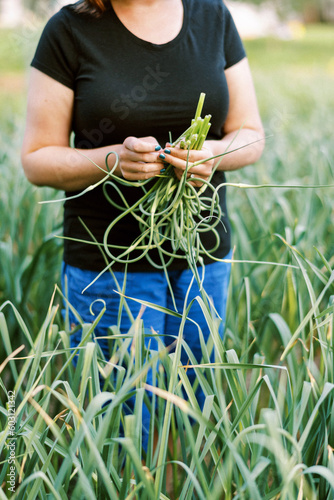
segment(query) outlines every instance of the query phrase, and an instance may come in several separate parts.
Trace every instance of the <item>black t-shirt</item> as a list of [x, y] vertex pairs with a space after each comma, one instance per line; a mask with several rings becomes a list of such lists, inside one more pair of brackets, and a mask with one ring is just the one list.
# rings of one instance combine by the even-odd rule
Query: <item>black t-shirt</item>
[[[154, 136], [163, 148], [169, 139], [169, 132], [175, 140], [189, 125], [194, 115], [200, 93], [205, 92], [206, 96], [202, 115], [211, 114], [212, 118], [208, 139], [220, 139], [229, 104], [228, 90], [224, 71], [245, 57], [245, 51], [229, 11], [221, 0], [183, 0], [184, 18], [181, 31], [171, 42], [158, 45], [140, 39], [127, 30], [117, 17], [111, 5], [99, 18], [86, 13], [78, 13], [77, 4], [65, 6], [49, 20], [44, 29], [31, 65], [74, 91], [73, 131], [75, 147], [88, 149], [122, 143], [127, 136]], [[80, 220], [81, 217], [98, 242], [102, 242], [104, 233], [110, 222], [120, 214], [106, 199], [101, 186], [80, 197], [64, 202], [64, 236], [74, 239], [64, 239], [64, 261], [79, 268], [99, 271], [105, 267], [105, 260], [98, 246], [85, 243], [93, 240]], [[108, 241], [121, 246], [129, 246], [140, 233], [136, 219], [130, 215], [120, 221], [110, 233]], [[222, 223], [217, 226], [220, 236], [220, 248], [214, 253], [217, 258], [224, 258], [230, 249], [230, 231], [226, 208], [226, 193], [224, 187], [220, 191], [220, 202], [223, 213]], [[130, 206], [144, 193], [139, 187], [120, 187]], [[140, 271], [153, 270], [146, 258], [129, 266], [129, 270]], [[203, 233], [202, 240], [208, 249], [212, 248], [215, 238], [209, 233]], [[215, 172], [211, 184], [218, 185], [225, 181], [224, 172]], [[175, 258], [170, 268], [177, 269], [188, 267], [186, 261]], [[113, 268], [118, 271], [124, 267], [116, 263]]]

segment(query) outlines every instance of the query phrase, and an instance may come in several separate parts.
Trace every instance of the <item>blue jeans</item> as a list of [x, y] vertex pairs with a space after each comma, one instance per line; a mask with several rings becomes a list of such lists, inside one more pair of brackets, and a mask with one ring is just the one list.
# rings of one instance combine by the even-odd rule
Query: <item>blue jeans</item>
[[[98, 273], [87, 270], [83, 270], [64, 264], [62, 272], [63, 289], [65, 293], [64, 277], [67, 276], [67, 297], [69, 302], [80, 315], [85, 323], [91, 323], [102, 308], [102, 303], [96, 299], [102, 299], [106, 305], [106, 310], [94, 332], [106, 359], [110, 359], [108, 339], [98, 339], [107, 335], [107, 327], [117, 325], [118, 319], [120, 296], [113, 291], [117, 288], [111, 273], [106, 272], [92, 285], [83, 293], [82, 292], [96, 277]], [[146, 301], [174, 310], [171, 294], [163, 270], [154, 272], [131, 272], [126, 274], [126, 286], [125, 295], [134, 298]], [[223, 336], [228, 288], [231, 264], [224, 262], [217, 262], [205, 266], [205, 272], [203, 286], [207, 294], [211, 298], [218, 313], [223, 321], [220, 327], [220, 335]], [[162, 335], [165, 345], [172, 343], [178, 335], [181, 319], [147, 307], [142, 317], [146, 331], [150, 332], [152, 326], [154, 331]], [[182, 313], [185, 299], [193, 274], [191, 270], [185, 270], [179, 271], [173, 270], [168, 273], [178, 312]], [[202, 356], [197, 327], [190, 321], [186, 321], [183, 333], [183, 337], [199, 364]], [[188, 316], [200, 326], [205, 342], [209, 339], [210, 332], [207, 323], [198, 302], [194, 301]], [[143, 410], [143, 448], [147, 443], [150, 417], [146, 406]], [[123, 307], [120, 326], [121, 333], [127, 333], [131, 326], [132, 322]], [[127, 302], [135, 319], [138, 314], [142, 304], [129, 300]], [[75, 347], [81, 342], [81, 331], [77, 331], [70, 338], [70, 347]], [[195, 280], [188, 295], [188, 305], [193, 298], [200, 294]], [[124, 273], [115, 271], [114, 275], [120, 287], [123, 287]], [[186, 366], [188, 359], [186, 351], [182, 348], [181, 363]], [[195, 378], [194, 370], [190, 370], [186, 372], [192, 384]], [[77, 324], [75, 316], [69, 310], [69, 317], [70, 323]], [[204, 396], [201, 391], [197, 394], [199, 405], [203, 404]], [[147, 337], [144, 342], [153, 348], [151, 339]], [[98, 301], [93, 305], [94, 317], [90, 311], [90, 306], [94, 301]], [[231, 252], [225, 259], [231, 259]], [[149, 374], [146, 382], [150, 383]]]

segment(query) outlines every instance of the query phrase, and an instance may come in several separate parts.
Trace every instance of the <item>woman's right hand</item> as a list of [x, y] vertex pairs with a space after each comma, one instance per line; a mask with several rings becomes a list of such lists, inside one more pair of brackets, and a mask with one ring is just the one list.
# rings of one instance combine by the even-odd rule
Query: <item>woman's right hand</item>
[[126, 138], [121, 146], [119, 153], [119, 168], [123, 177], [127, 180], [133, 181], [149, 179], [159, 174], [163, 168], [163, 161], [159, 157], [160, 152], [161, 149], [156, 139], [150, 136], [138, 138], [131, 136]]

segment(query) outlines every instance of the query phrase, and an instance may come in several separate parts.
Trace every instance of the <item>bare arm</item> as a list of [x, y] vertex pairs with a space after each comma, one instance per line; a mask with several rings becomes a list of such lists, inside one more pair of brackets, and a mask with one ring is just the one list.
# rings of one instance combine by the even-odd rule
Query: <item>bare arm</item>
[[235, 170], [254, 163], [261, 157], [264, 147], [264, 131], [258, 109], [256, 96], [248, 61], [245, 57], [244, 59], [225, 71], [229, 91], [230, 101], [228, 115], [224, 127], [224, 138], [220, 141], [207, 141], [206, 145], [213, 151], [214, 155], [233, 150], [238, 148], [242, 148], [223, 157], [219, 163], [218, 170]]
[[[150, 178], [161, 172], [162, 164], [155, 149], [157, 142], [153, 137], [139, 138], [130, 137], [125, 140], [123, 144], [116, 144], [105, 147], [75, 151], [70, 145], [70, 139], [74, 97], [74, 92], [70, 89], [39, 71], [33, 68], [31, 72], [29, 85], [26, 128], [22, 146], [21, 159], [26, 176], [31, 183], [40, 186], [48, 186], [68, 191], [81, 190], [103, 178], [106, 169], [105, 164], [106, 155], [111, 151], [115, 151], [120, 156], [120, 162], [115, 174], [134, 180]], [[110, 155], [108, 164], [111, 169], [114, 165], [116, 156]], [[94, 165], [92, 161], [101, 167], [102, 171]], [[85, 158], [80, 152], [85, 155], [90, 159]]]

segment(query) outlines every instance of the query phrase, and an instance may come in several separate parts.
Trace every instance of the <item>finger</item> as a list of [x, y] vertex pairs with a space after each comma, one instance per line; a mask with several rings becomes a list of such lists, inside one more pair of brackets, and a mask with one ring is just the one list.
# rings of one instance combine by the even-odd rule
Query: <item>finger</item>
[[123, 177], [128, 180], [145, 180], [156, 176], [160, 174], [162, 169], [162, 165], [158, 163], [128, 162], [124, 161], [121, 165], [121, 169]]
[[182, 171], [186, 170], [186, 169], [189, 164], [189, 168], [191, 166], [190, 162], [188, 162], [182, 158], [176, 157], [168, 153], [167, 153], [165, 149], [163, 152], [158, 155], [159, 159], [164, 162], [170, 164], [177, 169], [181, 169]]
[[186, 149], [182, 149], [179, 147], [169, 147], [167, 145], [161, 153], [169, 154], [172, 156], [180, 158], [186, 161], [188, 158], [190, 162], [204, 161], [211, 157], [212, 153], [206, 148], [199, 150], [190, 149], [190, 150]]
[[151, 144], [154, 147], [155, 151], [161, 150], [162, 149], [158, 142], [156, 138], [152, 136], [149, 136], [145, 137], [139, 139], [141, 140]]
[[[210, 167], [204, 169], [199, 167], [192, 167], [194, 168], [189, 168], [186, 175], [187, 175], [187, 179], [191, 178], [209, 180], [212, 174], [212, 168]], [[181, 179], [182, 175], [185, 175], [185, 171], [182, 169], [176, 169], [175, 167], [174, 172], [179, 179]]]
[[[197, 174], [187, 173], [187, 182], [193, 186], [196, 187], [200, 187], [204, 184], [203, 183], [200, 179], [208, 180], [207, 179], [209, 178], [206, 176], [200, 176]], [[179, 169], [175, 169], [174, 172], [179, 181], [180, 181], [185, 174], [184, 170]]]
[[144, 174], [154, 172], [154, 173], [158, 172], [162, 169], [163, 165], [159, 163], [134, 162], [130, 161], [126, 161], [122, 162], [122, 169], [132, 173]]
[[189, 151], [178, 148], [166, 148], [159, 154], [159, 158], [177, 168], [184, 170], [188, 167], [189, 169], [192, 168], [193, 164], [200, 161], [204, 161], [198, 167], [205, 170], [212, 167], [212, 162], [205, 162], [207, 157], [207, 152], [203, 151], [199, 151], [193, 150]]
[[[203, 185], [203, 181], [201, 181], [201, 177], [197, 175], [193, 174], [190, 174], [188, 178], [187, 176], [188, 183], [192, 185], [193, 186], [197, 187], [201, 187]], [[204, 180], [207, 178], [203, 178]]]
[[126, 138], [124, 142], [124, 146], [129, 150], [133, 152], [140, 153], [146, 153], [155, 152], [158, 145], [160, 149], [161, 149], [156, 140], [152, 137], [136, 138], [138, 137], [129, 136], [131, 137]]
[[163, 161], [159, 156], [158, 152], [150, 152], [142, 153], [134, 151], [128, 150], [126, 150], [125, 155], [126, 160], [135, 163], [141, 162], [150, 164], [153, 163], [157, 163], [161, 165]]

